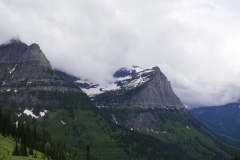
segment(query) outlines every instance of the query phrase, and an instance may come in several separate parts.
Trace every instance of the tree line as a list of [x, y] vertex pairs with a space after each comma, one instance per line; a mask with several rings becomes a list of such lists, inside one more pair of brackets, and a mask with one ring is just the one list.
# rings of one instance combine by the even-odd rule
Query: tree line
[[[34, 123], [33, 127], [30, 127], [29, 122], [17, 121], [15, 116], [11, 116], [11, 114], [2, 111], [1, 106], [0, 107], [0, 132], [4, 137], [8, 136], [12, 136], [15, 141], [15, 145], [13, 149], [12, 155], [15, 156], [31, 156], [37, 158], [36, 152], [34, 155], [33, 149], [41, 152], [44, 154], [42, 158], [46, 159], [59, 160], [78, 160], [82, 159], [78, 155], [76, 149], [72, 146], [71, 145], [64, 142], [60, 139], [56, 143], [52, 142], [51, 134], [50, 134], [48, 130], [44, 128], [42, 129], [38, 127]], [[84, 157], [86, 157], [86, 159], [98, 159], [90, 155], [90, 150], [88, 145], [86, 148], [86, 153]]]

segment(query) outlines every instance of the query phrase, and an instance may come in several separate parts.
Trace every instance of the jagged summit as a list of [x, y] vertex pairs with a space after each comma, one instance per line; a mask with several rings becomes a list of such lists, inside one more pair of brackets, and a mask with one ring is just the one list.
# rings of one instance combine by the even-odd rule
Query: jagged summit
[[4, 44], [0, 46], [0, 102], [2, 102], [4, 108], [11, 108], [7, 102], [11, 99], [16, 102], [19, 106], [27, 104], [31, 106], [38, 103], [46, 104], [51, 103], [58, 103], [55, 101], [50, 102], [39, 100], [40, 93], [51, 92], [82, 92], [79, 88], [73, 85], [58, 75], [53, 71], [49, 61], [47, 59], [41, 49], [39, 45], [35, 43], [29, 46], [21, 41], [13, 39], [8, 44]]
[[0, 64], [10, 64], [8, 65], [15, 64], [13, 65], [17, 64], [22, 63], [20, 64], [29, 63], [33, 63], [36, 65], [38, 65], [46, 67], [50, 69], [52, 69], [52, 68], [49, 61], [48, 61], [40, 48], [38, 44], [33, 44], [29, 46], [21, 41], [19, 40], [12, 39], [11, 41], [10, 39], [10, 43], [1, 45], [0, 48]]

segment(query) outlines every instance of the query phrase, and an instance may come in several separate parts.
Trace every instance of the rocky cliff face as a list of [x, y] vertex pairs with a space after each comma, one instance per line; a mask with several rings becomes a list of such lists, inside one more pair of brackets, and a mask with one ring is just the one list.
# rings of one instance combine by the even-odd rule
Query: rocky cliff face
[[[159, 67], [155, 67], [144, 71], [144, 70], [138, 73], [131, 72], [131, 79], [128, 79], [128, 81], [119, 81], [115, 82], [119, 87], [119, 89], [113, 90], [98, 94], [93, 97], [95, 102], [99, 106], [136, 106], [146, 108], [158, 108], [181, 109], [185, 108], [180, 99], [176, 96], [171, 87], [171, 85], [166, 76], [160, 71]], [[118, 70], [118, 75], [123, 76]], [[130, 75], [125, 73], [125, 77]], [[123, 72], [127, 72], [124, 69]], [[118, 77], [124, 79], [124, 77]]]
[[11, 39], [9, 44], [2, 44], [0, 47], [0, 64], [9, 65], [32, 63], [33, 63], [37, 66], [41, 66], [49, 68], [47, 69], [52, 69], [49, 61], [48, 61], [43, 53], [40, 48], [38, 44], [33, 44], [29, 46], [19, 40]]
[[164, 132], [162, 127], [165, 122], [164, 118], [158, 118], [161, 117], [177, 117], [183, 120], [187, 116], [187, 112], [184, 106], [178, 97], [176, 96], [171, 87], [171, 85], [167, 78], [161, 71], [158, 66], [151, 69], [140, 69], [130, 70], [122, 69], [118, 71], [113, 76], [118, 79], [116, 83], [119, 87], [119, 89], [108, 91], [98, 94], [93, 97], [96, 104], [100, 109], [104, 115], [114, 122], [126, 128], [133, 130], [152, 130], [156, 132]]
[[171, 87], [171, 85], [169, 81], [167, 80], [166, 76], [162, 73], [158, 67], [154, 67], [152, 70], [154, 70], [154, 76], [147, 82], [146, 86], [135, 95], [133, 96], [129, 102], [129, 105], [133, 105], [147, 107], [160, 107], [175, 108], [179, 109], [184, 107], [182, 103], [178, 97], [176, 96]]
[[167, 78], [161, 71], [158, 66], [151, 69], [144, 69], [137, 66], [133, 66], [133, 68], [122, 68], [114, 74], [115, 82], [106, 86], [97, 85], [77, 78], [66, 74], [61, 74], [62, 76], [67, 78], [68, 80], [77, 85], [86, 93], [91, 96], [93, 100], [101, 112], [109, 119], [115, 123], [124, 127], [135, 130], [139, 129], [139, 130], [143, 129], [146, 130], [151, 129], [157, 132], [163, 131], [161, 126], [164, 122], [164, 120], [158, 117], [178, 117], [183, 118], [187, 115], [187, 111], [182, 103], [172, 90], [171, 85]]
[[0, 47], [0, 101], [2, 102], [3, 108], [13, 108], [11, 103], [14, 103], [15, 109], [17, 105], [18, 107], [30, 105], [38, 103], [45, 104], [53, 103], [57, 104], [59, 102], [52, 100], [44, 101], [39, 99], [39, 92], [81, 92], [81, 90], [58, 75], [53, 71], [49, 61], [48, 61], [40, 48], [38, 44], [33, 44], [29, 46], [19, 40], [12, 39], [9, 44], [2, 44]]

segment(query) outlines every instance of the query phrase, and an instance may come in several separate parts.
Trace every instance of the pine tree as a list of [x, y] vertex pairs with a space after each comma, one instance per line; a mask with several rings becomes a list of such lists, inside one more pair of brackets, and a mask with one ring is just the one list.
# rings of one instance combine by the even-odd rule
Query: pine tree
[[30, 144], [29, 151], [29, 155], [33, 155], [33, 149], [32, 144]]
[[90, 158], [90, 150], [89, 145], [87, 145], [86, 150], [86, 160], [89, 160]]
[[2, 133], [3, 123], [3, 115], [1, 105], [0, 107], [0, 133]]
[[17, 140], [15, 146], [15, 147], [13, 151], [12, 155], [17, 156], [19, 155], [19, 151], [17, 143]]
[[20, 153], [21, 151], [20, 155], [23, 156], [28, 156], [27, 152], [26, 141], [26, 135], [23, 135], [23, 137], [21, 137], [21, 144]]

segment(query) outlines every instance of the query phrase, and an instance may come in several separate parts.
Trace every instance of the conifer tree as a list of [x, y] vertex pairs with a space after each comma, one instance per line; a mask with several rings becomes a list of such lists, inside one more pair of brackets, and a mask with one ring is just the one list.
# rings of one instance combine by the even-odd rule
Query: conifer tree
[[32, 144], [30, 144], [29, 151], [29, 155], [33, 155], [33, 149]]
[[87, 145], [86, 150], [86, 160], [89, 160], [90, 158], [90, 150], [89, 145]]
[[19, 155], [19, 151], [17, 143], [17, 140], [15, 146], [15, 147], [13, 151], [12, 155], [17, 156]]
[[2, 133], [3, 123], [3, 115], [2, 110], [0, 105], [0, 133]]

